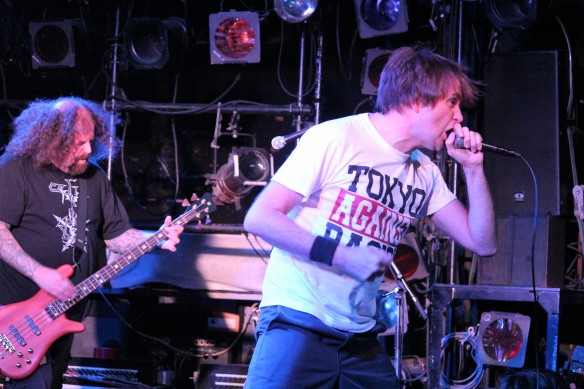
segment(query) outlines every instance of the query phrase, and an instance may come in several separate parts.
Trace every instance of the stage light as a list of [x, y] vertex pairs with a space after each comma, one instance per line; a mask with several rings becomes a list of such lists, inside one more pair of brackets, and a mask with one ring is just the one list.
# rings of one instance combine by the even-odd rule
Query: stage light
[[141, 18], [137, 19], [130, 19], [127, 24], [124, 33], [128, 58], [128, 62], [134, 69], [161, 69], [165, 66], [169, 59], [168, 36], [167, 28], [161, 20], [152, 18]]
[[216, 174], [211, 177], [213, 198], [216, 204], [221, 205], [237, 202], [248, 194], [254, 187], [266, 185], [273, 172], [273, 165], [271, 157], [266, 150], [259, 148], [242, 147], [240, 148], [234, 147], [228, 158], [228, 162], [220, 167]]
[[75, 67], [75, 54], [73, 30], [71, 19], [51, 22], [29, 22], [29, 32], [31, 39], [32, 58], [31, 56], [33, 69]]
[[516, 313], [496, 312], [484, 312], [481, 316], [478, 339], [478, 354], [482, 364], [489, 365], [504, 366], [518, 368], [523, 367], [527, 345], [530, 323], [530, 317]]
[[392, 52], [391, 50], [376, 48], [366, 50], [361, 80], [361, 92], [366, 95], [376, 95], [379, 85], [381, 73], [388, 59]]
[[369, 38], [379, 36], [406, 32], [408, 29], [408, 20], [407, 9], [405, 0], [355, 0], [356, 12], [358, 24], [358, 30], [361, 38]]
[[291, 23], [298, 23], [308, 19], [312, 15], [316, 8], [319, 0], [274, 0], [274, 10], [282, 20]]
[[209, 31], [211, 64], [242, 63], [256, 63], [260, 61], [260, 37], [259, 18], [257, 13], [244, 11], [240, 12], [230, 11], [232, 12], [223, 12], [209, 15]]
[[[405, 279], [409, 281], [416, 280], [421, 280], [428, 277], [429, 273], [420, 251], [418, 247], [414, 233], [409, 232], [401, 238], [404, 243], [398, 245], [393, 261]], [[398, 281], [390, 269], [385, 272], [385, 281]], [[382, 284], [383, 289], [388, 290], [388, 287], [386, 287]], [[389, 287], [392, 287], [393, 283], [389, 282]]]
[[485, 14], [494, 26], [500, 29], [509, 28], [520, 28], [524, 29], [536, 19], [536, 0], [486, 0], [483, 4], [485, 8]]

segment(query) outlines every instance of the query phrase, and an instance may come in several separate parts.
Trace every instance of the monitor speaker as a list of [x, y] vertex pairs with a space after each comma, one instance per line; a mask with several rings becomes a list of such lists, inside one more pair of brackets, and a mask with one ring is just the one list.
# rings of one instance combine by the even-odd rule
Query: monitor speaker
[[[529, 215], [517, 215], [511, 214], [505, 217], [498, 217], [496, 222], [497, 238], [497, 253], [491, 257], [478, 257], [477, 270], [477, 284], [482, 285], [530, 286], [534, 284], [538, 287], [563, 287], [563, 281], [565, 257], [565, 221], [561, 218], [547, 215], [538, 217], [535, 239], [533, 241], [534, 219]], [[534, 256], [532, 261], [532, 242], [534, 242]], [[534, 272], [535, 279], [532, 276], [532, 264]]]
[[[485, 86], [484, 109], [484, 138], [486, 143], [498, 145], [520, 153], [532, 168], [537, 180], [539, 195], [539, 213], [544, 214], [560, 215], [564, 213], [564, 191], [560, 177], [560, 152], [559, 73], [558, 54], [555, 50], [495, 55], [485, 64], [484, 73]], [[485, 159], [485, 170], [493, 195], [496, 213], [505, 215], [512, 213], [522, 214], [534, 211], [536, 198], [534, 182], [527, 164], [522, 159], [489, 154]]]

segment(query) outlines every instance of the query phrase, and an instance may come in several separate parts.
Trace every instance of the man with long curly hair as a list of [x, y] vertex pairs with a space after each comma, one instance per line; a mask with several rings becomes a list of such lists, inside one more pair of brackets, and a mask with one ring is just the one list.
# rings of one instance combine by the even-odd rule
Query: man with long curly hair
[[[26, 301], [41, 289], [62, 302], [77, 295], [75, 285], [88, 277], [96, 270], [98, 258], [106, 246], [114, 253], [124, 252], [144, 240], [146, 236], [131, 226], [126, 212], [103, 171], [96, 163], [118, 148], [119, 142], [115, 136], [112, 115], [97, 104], [78, 97], [65, 97], [54, 100], [38, 100], [30, 104], [13, 122], [14, 133], [0, 160], [0, 288], [0, 306]], [[55, 341], [36, 370], [26, 378], [6, 382], [5, 388], [61, 388], [63, 374], [66, 370], [74, 335], [68, 334]], [[171, 225], [167, 216], [164, 227], [168, 237], [160, 247], [174, 252], [183, 228]], [[66, 314], [71, 320], [81, 320], [84, 304], [76, 304]], [[73, 265], [74, 273], [70, 279], [55, 269], [64, 264]], [[85, 240], [78, 243], [78, 228], [85, 225]], [[85, 221], [77, 221], [79, 214], [86, 214]]]

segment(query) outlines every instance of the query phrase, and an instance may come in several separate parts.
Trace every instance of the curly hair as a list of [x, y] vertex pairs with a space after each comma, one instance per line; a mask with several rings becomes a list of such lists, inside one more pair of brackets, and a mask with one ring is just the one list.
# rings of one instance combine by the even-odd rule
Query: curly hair
[[462, 102], [469, 105], [475, 104], [481, 93], [479, 88], [480, 83], [472, 80], [465, 74], [463, 68], [458, 64], [448, 59], [434, 53], [428, 48], [422, 45], [411, 47], [406, 46], [396, 49], [390, 56], [381, 73], [375, 109], [379, 112], [384, 113], [392, 111], [402, 112], [403, 108], [411, 106], [417, 103], [421, 103], [425, 106], [434, 106], [440, 99], [445, 98], [454, 88], [460, 92]]
[[115, 112], [108, 112], [98, 104], [78, 97], [61, 97], [53, 100], [39, 99], [29, 104], [13, 122], [13, 135], [5, 150], [5, 156], [9, 158], [23, 158], [32, 160], [35, 166], [42, 166], [50, 164], [53, 160], [58, 160], [69, 151], [73, 144], [78, 112], [83, 108], [89, 112], [94, 124], [95, 136], [91, 143], [92, 149], [90, 160], [95, 163], [107, 157], [111, 151], [114, 156], [119, 149], [120, 141], [115, 135], [115, 126], [118, 122], [118, 117]]

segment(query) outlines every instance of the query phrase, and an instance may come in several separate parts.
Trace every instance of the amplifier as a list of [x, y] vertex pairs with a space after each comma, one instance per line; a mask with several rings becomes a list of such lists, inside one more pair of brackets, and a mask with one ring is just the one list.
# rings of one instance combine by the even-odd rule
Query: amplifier
[[156, 373], [157, 371], [155, 363], [148, 361], [109, 359], [89, 358], [78, 358], [74, 357], [70, 362], [67, 370], [64, 376], [64, 383], [70, 385], [80, 385], [92, 387], [96, 386], [113, 388], [118, 387], [126, 388], [139, 387], [156, 384]]
[[239, 389], [243, 388], [247, 375], [248, 369], [248, 365], [242, 364], [202, 364], [195, 380], [196, 386], [197, 389]]

